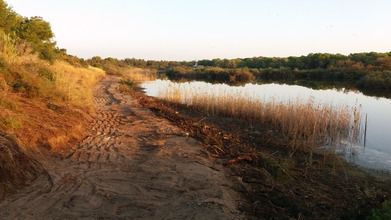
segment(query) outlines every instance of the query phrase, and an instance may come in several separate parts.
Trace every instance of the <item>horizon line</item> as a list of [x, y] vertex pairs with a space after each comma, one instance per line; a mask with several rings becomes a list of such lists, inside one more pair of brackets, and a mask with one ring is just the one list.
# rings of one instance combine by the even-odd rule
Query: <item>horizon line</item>
[[347, 53], [340, 53], [318, 52], [312, 52], [305, 54], [298, 55], [280, 56], [262, 56], [264, 55], [256, 56], [241, 57], [229, 58], [216, 57], [212, 58], [192, 59], [185, 60], [167, 59], [150, 59], [146, 58], [126, 57], [122, 57], [122, 58], [111, 56], [104, 56], [96, 55], [88, 57], [78, 56], [79, 55], [69, 54], [73, 56], [74, 56], [87, 60], [91, 59], [95, 57], [99, 57], [102, 59], [108, 59], [110, 58], [119, 60], [132, 59], [148, 61], [156, 61], [160, 62], [164, 61], [169, 62], [188, 62], [206, 60], [217, 60], [215, 59], [226, 60], [244, 59], [253, 58], [277, 58], [282, 59], [292, 57], [303, 57], [308, 56], [312, 54], [321, 54], [336, 55], [349, 56], [355, 54], [370, 54], [368, 53], [386, 54], [391, 53], [391, 50], [387, 51], [366, 51]]

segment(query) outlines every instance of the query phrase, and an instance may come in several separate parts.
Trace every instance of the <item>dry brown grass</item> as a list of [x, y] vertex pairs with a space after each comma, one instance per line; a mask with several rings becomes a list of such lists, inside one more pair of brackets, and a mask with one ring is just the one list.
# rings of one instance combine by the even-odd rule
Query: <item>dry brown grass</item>
[[2, 88], [1, 83], [1, 77], [0, 79], [0, 130], [3, 129], [13, 130], [21, 127], [22, 125], [22, 117], [20, 113], [20, 110], [17, 104], [17, 103], [8, 97], [8, 88], [6, 84], [4, 83]]
[[61, 61], [57, 61], [52, 64], [49, 63], [40, 59], [34, 55], [26, 55], [24, 56], [20, 56], [6, 63], [5, 78], [9, 80], [4, 84], [4, 77], [1, 76], [3, 73], [0, 73], [0, 88], [8, 90], [10, 86], [13, 90], [13, 91], [22, 93], [31, 98], [38, 97], [61, 102], [65, 104], [75, 105], [79, 107], [92, 107], [92, 87], [106, 74], [103, 70], [91, 67], [86, 68], [73, 66], [67, 62]]
[[6, 34], [0, 28], [0, 54], [1, 54], [3, 59], [8, 59], [6, 60], [10, 61], [14, 60], [17, 56], [17, 50], [15, 40], [13, 40], [10, 36]]
[[87, 68], [77, 67], [71, 65], [65, 62], [59, 61], [49, 66], [49, 70], [53, 72], [55, 78], [54, 82], [56, 90], [64, 97], [65, 101], [70, 103], [74, 105], [86, 107], [92, 107], [93, 103], [93, 88], [96, 83], [105, 75], [104, 71], [100, 69], [91, 67]]
[[129, 80], [134, 82], [138, 82], [155, 80], [157, 77], [157, 71], [152, 69], [148, 69], [132, 67], [128, 67], [122, 72], [122, 76], [125, 80]]
[[65, 106], [69, 109], [75, 108], [90, 111], [93, 109], [93, 86], [106, 74], [103, 70], [91, 67], [86, 68], [74, 66], [64, 61], [59, 60], [52, 63], [41, 59], [24, 45], [15, 43], [9, 36], [5, 35], [0, 32], [0, 129], [7, 130], [13, 130], [25, 127], [29, 122], [31, 118], [25, 109], [17, 109], [21, 102], [28, 101], [35, 105], [54, 106]]
[[92, 88], [97, 81], [105, 75], [104, 71], [100, 69], [91, 67], [87, 68], [74, 66], [64, 61], [57, 61], [53, 63], [40, 59], [37, 54], [34, 54], [28, 46], [16, 41], [11, 37], [0, 30], [0, 91], [8, 91], [22, 93], [29, 98], [33, 98], [37, 97], [47, 99], [54, 101], [60, 101], [66, 104], [90, 107], [92, 104]]
[[120, 92], [127, 93], [133, 93], [134, 91], [134, 87], [141, 82], [150, 81], [157, 79], [157, 71], [153, 69], [148, 69], [132, 67], [127, 67], [123, 69], [121, 76], [121, 80], [118, 88]]
[[301, 100], [297, 100], [288, 102], [266, 101], [261, 101], [239, 93], [235, 94], [223, 91], [216, 92], [208, 92], [186, 88], [179, 85], [171, 85], [159, 93], [162, 99], [177, 103], [186, 104], [211, 115], [216, 115], [232, 117], [246, 120], [250, 123], [261, 125], [266, 128], [278, 132], [289, 146], [293, 152], [299, 150], [312, 151], [315, 147], [326, 146], [340, 147], [342, 142], [346, 141], [351, 142], [358, 141], [360, 137], [360, 122], [361, 115], [359, 109], [351, 109], [345, 106], [336, 107], [329, 105], [323, 105], [317, 104], [312, 100], [305, 101]]

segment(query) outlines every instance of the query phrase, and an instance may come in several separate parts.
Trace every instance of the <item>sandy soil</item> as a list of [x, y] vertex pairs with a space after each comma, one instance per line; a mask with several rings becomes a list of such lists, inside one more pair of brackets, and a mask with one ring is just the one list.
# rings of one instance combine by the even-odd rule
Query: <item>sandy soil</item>
[[223, 166], [208, 156], [201, 143], [187, 136], [185, 132], [165, 119], [158, 117], [150, 111], [144, 108], [128, 95], [117, 93], [118, 79], [112, 77], [108, 77], [100, 83], [96, 90], [95, 100], [97, 111], [97, 116], [91, 124], [89, 135], [80, 143], [72, 148], [60, 159], [52, 158], [42, 162], [48, 173], [42, 175], [29, 186], [0, 203], [0, 219], [240, 219], [244, 218], [238, 210], [238, 206], [242, 201], [241, 197], [233, 190], [234, 186], [225, 174]]

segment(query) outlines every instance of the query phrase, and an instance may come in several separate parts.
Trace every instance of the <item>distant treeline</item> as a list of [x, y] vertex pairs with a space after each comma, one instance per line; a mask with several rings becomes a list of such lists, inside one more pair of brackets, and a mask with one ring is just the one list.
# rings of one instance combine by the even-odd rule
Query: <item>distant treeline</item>
[[391, 69], [391, 52], [387, 53], [378, 53], [373, 52], [369, 53], [359, 53], [351, 54], [347, 56], [339, 54], [330, 54], [320, 53], [310, 54], [306, 56], [295, 57], [293, 56], [284, 58], [268, 57], [259, 57], [239, 59], [224, 59], [202, 60], [198, 61], [198, 65], [226, 68], [241, 68], [245, 67], [250, 68], [264, 69], [268, 68], [275, 69], [284, 68], [304, 70], [305, 69], [332, 69], [339, 68], [362, 69], [374, 69], [378, 70]]
[[110, 57], [106, 58], [102, 58], [98, 56], [95, 56], [90, 59], [86, 60], [88, 64], [92, 66], [101, 68], [106, 69], [108, 70], [109, 74], [111, 74], [115, 73], [117, 67], [118, 68], [135, 67], [155, 69], [161, 70], [163, 71], [168, 69], [172, 67], [183, 66], [191, 67], [195, 66], [196, 62], [195, 61], [191, 62], [187, 62], [183, 61], [184, 62], [172, 61], [157, 61], [138, 59], [132, 58], [122, 59], [122, 60]]
[[387, 53], [381, 53], [371, 52], [369, 53], [357, 53], [348, 55], [320, 53], [310, 54], [306, 56], [295, 57], [293, 56], [284, 58], [272, 57], [258, 57], [248, 58], [226, 59], [198, 60], [200, 61], [158, 61], [129, 58], [121, 60], [113, 58], [102, 59], [101, 57], [94, 57], [89, 60], [90, 63], [96, 65], [101, 65], [107, 62], [118, 65], [127, 65], [139, 67], [147, 67], [152, 68], [165, 69], [170, 67], [181, 66], [196, 67], [194, 66], [212, 67], [216, 67], [232, 69], [239, 68], [262, 69], [296, 69], [300, 70], [311, 69], [342, 69], [360, 69], [383, 70], [387, 70], [391, 69], [391, 52]]
[[198, 62], [198, 66], [210, 67], [233, 68], [249, 68], [254, 76], [258, 80], [281, 80], [285, 81], [300, 80], [314, 80], [321, 81], [344, 82], [352, 83], [361, 88], [372, 89], [391, 90], [391, 52], [387, 53], [378, 53], [372, 52], [370, 53], [359, 53], [351, 54], [347, 56], [339, 54], [310, 54], [306, 56], [281, 58], [276, 58], [260, 57], [228, 60], [226, 59], [202, 60]]
[[145, 68], [151, 68], [158, 69], [163, 74], [172, 79], [185, 79], [214, 81], [232, 83], [238, 83], [249, 82], [255, 80], [267, 80], [282, 81], [305, 80], [327, 81], [334, 82], [346, 82], [358, 86], [362, 88], [371, 89], [391, 90], [391, 53], [379, 53], [371, 52], [369, 53], [357, 53], [348, 55], [316, 53], [305, 56], [280, 58], [272, 57], [260, 57], [237, 59], [218, 59], [194, 61], [154, 61], [139, 59], [126, 59], [120, 60], [113, 58], [109, 58], [103, 59], [99, 57], [94, 57], [87, 61], [90, 65], [103, 68], [110, 73], [118, 71], [117, 68], [125, 68], [129, 66]]

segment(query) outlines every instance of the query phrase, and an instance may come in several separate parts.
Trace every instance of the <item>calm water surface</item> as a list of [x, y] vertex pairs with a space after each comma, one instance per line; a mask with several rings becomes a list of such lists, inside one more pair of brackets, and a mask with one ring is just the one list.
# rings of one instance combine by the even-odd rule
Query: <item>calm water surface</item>
[[[360, 92], [341, 89], [314, 90], [303, 86], [280, 84], [247, 84], [243, 86], [231, 86], [224, 84], [214, 84], [194, 81], [196, 82], [182, 82], [178, 84], [184, 89], [189, 89], [200, 92], [211, 93], [230, 93], [237, 94], [263, 100], [288, 101], [295, 101], [299, 100], [306, 101], [311, 100], [316, 103], [338, 106], [360, 107], [363, 114], [368, 116], [368, 125], [366, 146], [360, 145], [355, 145], [353, 149], [355, 154], [349, 154], [348, 160], [361, 166], [372, 169], [391, 171], [391, 99], [366, 96]], [[160, 96], [162, 91], [169, 86], [178, 83], [167, 80], [158, 80], [147, 82], [142, 85], [148, 95], [156, 97]]]

